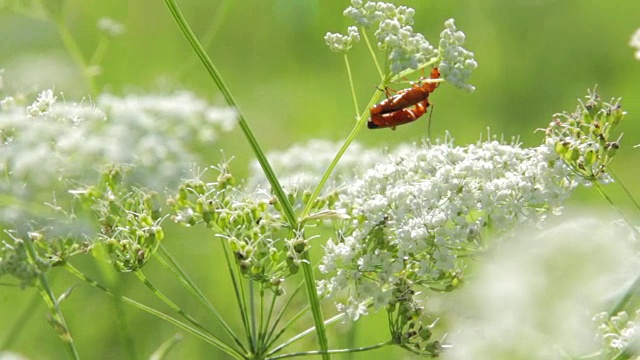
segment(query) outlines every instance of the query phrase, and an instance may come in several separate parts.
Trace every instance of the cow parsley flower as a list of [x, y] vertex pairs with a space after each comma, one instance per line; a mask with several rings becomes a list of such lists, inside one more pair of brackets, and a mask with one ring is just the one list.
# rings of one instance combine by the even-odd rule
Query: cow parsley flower
[[346, 52], [352, 48], [360, 39], [360, 36], [357, 27], [352, 26], [348, 28], [348, 35], [343, 35], [336, 33], [327, 32], [324, 39], [326, 44], [330, 47], [331, 51], [338, 52]]
[[[378, 46], [385, 54], [389, 73], [407, 75], [405, 71], [414, 70], [430, 65], [439, 68], [444, 79], [457, 87], [470, 92], [476, 88], [468, 83], [472, 72], [477, 66], [473, 52], [467, 50], [463, 47], [465, 40], [465, 35], [455, 27], [454, 20], [450, 19], [445, 22], [445, 30], [441, 33], [438, 48], [434, 47], [423, 35], [414, 31], [413, 27], [415, 10], [404, 6], [396, 6], [392, 4], [383, 2], [364, 2], [360, 0], [352, 0], [352, 5], [345, 10], [344, 15], [352, 19], [362, 32], [373, 27]], [[355, 27], [349, 29], [350, 36], [328, 33], [324, 39], [333, 51], [347, 51], [355, 42], [351, 33], [357, 31]]]
[[442, 143], [402, 146], [388, 154], [372, 168], [352, 180], [341, 193], [336, 207], [346, 209], [351, 218], [327, 244], [320, 269], [328, 277], [317, 284], [320, 292], [336, 299], [339, 294], [349, 293], [346, 302], [337, 301], [342, 309], [351, 309], [349, 315], [354, 318], [365, 313], [356, 314], [353, 309], [363, 309], [373, 300], [376, 308], [392, 305], [398, 301], [398, 287], [405, 288], [403, 294], [419, 286], [446, 291], [455, 288], [464, 277], [464, 257], [483, 248], [487, 234], [503, 234], [520, 223], [541, 221], [549, 213], [558, 212], [577, 183], [569, 177], [570, 171], [557, 157], [552, 147], [545, 145], [535, 148], [522, 148], [516, 143], [507, 144], [496, 140], [482, 142], [464, 147], [456, 147], [450, 139]]
[[198, 148], [215, 141], [220, 132], [229, 131], [235, 122], [235, 112], [227, 108], [212, 107], [191, 93], [183, 92], [167, 95], [128, 96], [124, 98], [106, 94], [99, 96], [95, 104], [86, 100], [79, 103], [64, 101], [60, 102], [52, 90], [44, 90], [33, 103], [25, 107], [12, 98], [5, 98], [0, 113], [0, 168], [17, 184], [27, 183], [31, 186], [49, 186], [63, 175], [68, 179], [80, 179], [88, 174], [96, 174], [105, 165], [111, 163], [139, 165], [136, 177], [146, 176], [139, 182], [155, 188], [162, 188], [172, 182], [176, 183], [187, 169], [189, 163], [195, 161]]
[[[356, 25], [364, 29], [368, 29], [376, 27], [375, 34], [380, 49], [386, 51], [389, 69], [393, 75], [405, 69], [417, 69], [421, 65], [437, 58], [438, 52], [426, 39], [422, 34], [414, 32], [412, 27], [414, 20], [415, 10], [404, 6], [396, 6], [392, 4], [383, 2], [367, 2], [366, 4], [359, 0], [352, 0], [352, 5], [344, 11], [344, 15], [352, 19]], [[325, 40], [333, 51], [347, 51], [360, 37], [356, 27], [349, 27], [349, 36], [328, 33]]]
[[442, 76], [448, 82], [457, 87], [466, 91], [471, 92], [475, 90], [475, 87], [467, 83], [468, 80], [471, 75], [473, 70], [477, 67], [477, 63], [474, 58], [474, 53], [467, 50], [462, 46], [465, 41], [465, 34], [457, 29], [454, 23], [454, 19], [445, 20], [445, 29], [441, 34], [439, 48], [441, 60], [438, 66]]
[[[296, 144], [283, 151], [273, 151], [267, 154], [271, 165], [278, 177], [281, 184], [285, 190], [292, 192], [310, 190], [316, 185], [339, 149], [341, 145], [340, 143], [317, 139], [313, 139], [304, 144]], [[330, 181], [326, 186], [327, 189], [338, 189], [342, 183], [341, 178], [345, 176], [351, 177], [354, 169], [367, 168], [376, 163], [383, 151], [366, 149], [360, 143], [352, 143], [343, 156], [332, 174]], [[268, 188], [268, 182], [258, 162], [254, 160], [250, 165], [250, 177], [247, 183], [247, 189]]]

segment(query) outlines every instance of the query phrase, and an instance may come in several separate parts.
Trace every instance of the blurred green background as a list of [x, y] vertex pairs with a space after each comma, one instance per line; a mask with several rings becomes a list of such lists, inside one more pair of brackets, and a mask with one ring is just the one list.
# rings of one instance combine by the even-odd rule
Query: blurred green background
[[[478, 89], [470, 95], [449, 86], [441, 86], [433, 96], [432, 137], [442, 137], [448, 130], [459, 145], [475, 142], [491, 128], [491, 134], [518, 137], [525, 145], [536, 146], [543, 137], [533, 130], [545, 127], [555, 112], [574, 110], [577, 100], [596, 84], [603, 98], [620, 97], [628, 116], [623, 124], [624, 140], [612, 167], [634, 193], [640, 193], [640, 162], [632, 146], [640, 143], [640, 126], [636, 120], [640, 113], [640, 65], [628, 43], [633, 32], [640, 27], [640, 1], [634, 0], [530, 0], [436, 1], [396, 1], [416, 9], [414, 29], [435, 43], [446, 19], [455, 18], [457, 27], [468, 35], [466, 47], [475, 52], [479, 66], [470, 80]], [[314, 0], [208, 1], [186, 0], [178, 3], [196, 34], [202, 38], [214, 34], [206, 49], [236, 98], [264, 149], [281, 149], [314, 138], [344, 140], [354, 124], [354, 111], [342, 56], [329, 51], [322, 40], [327, 31], [344, 33], [350, 24], [341, 11], [350, 4], [345, 0]], [[84, 55], [90, 56], [98, 40], [96, 20], [106, 16], [125, 24], [126, 34], [113, 40], [102, 64], [102, 73], [97, 79], [98, 88], [117, 94], [185, 88], [222, 105], [221, 96], [184, 39], [161, 0], [111, 1], [67, 0], [63, 16]], [[81, 100], [89, 91], [65, 49], [53, 22], [10, 11], [6, 7], [20, 2], [0, 0], [0, 62], [7, 92], [29, 92], [49, 86], [65, 93], [65, 99]], [[81, 353], [86, 358], [119, 359], [123, 356], [110, 298], [82, 285], [64, 306]], [[21, 331], [9, 334], [35, 293], [0, 286], [0, 344], [9, 336], [16, 336], [10, 348], [34, 359], [64, 359], [65, 351], [44, 319], [44, 307], [38, 302]], [[230, 313], [236, 309], [228, 301], [228, 276], [222, 276], [218, 244], [207, 238], [186, 238], [183, 230], [173, 229], [166, 243], [222, 310]], [[126, 309], [128, 321], [136, 336], [136, 350], [143, 358], [178, 330], [136, 310]], [[426, 121], [422, 120], [395, 130], [362, 131], [357, 140], [372, 147], [418, 141], [427, 135]], [[363, 43], [350, 53], [360, 110], [375, 90], [378, 78]], [[247, 174], [247, 162], [253, 157], [239, 129], [219, 143], [227, 157], [234, 156], [232, 171], [241, 178]], [[224, 358], [189, 335], [173, 352], [171, 358]], [[359, 345], [387, 339], [384, 317], [364, 320], [375, 325], [355, 334]], [[577, 207], [585, 203], [606, 207], [605, 201], [594, 192], [582, 189], [569, 205]], [[138, 299], [152, 299], [134, 280], [126, 278], [123, 286]], [[381, 351], [370, 354], [354, 355], [353, 359], [405, 356], [405, 352]], [[334, 347], [341, 347], [350, 331], [331, 330]], [[56, 279], [59, 292], [75, 282], [61, 272]], [[179, 299], [182, 288], [168, 282], [164, 291]], [[614, 199], [624, 207], [629, 205], [623, 194], [611, 187]], [[163, 274], [152, 267], [147, 272], [161, 282]], [[220, 157], [218, 147], [211, 149], [211, 162]], [[181, 300], [187, 308], [193, 301], [188, 297]], [[91, 273], [91, 264], [78, 263]]]

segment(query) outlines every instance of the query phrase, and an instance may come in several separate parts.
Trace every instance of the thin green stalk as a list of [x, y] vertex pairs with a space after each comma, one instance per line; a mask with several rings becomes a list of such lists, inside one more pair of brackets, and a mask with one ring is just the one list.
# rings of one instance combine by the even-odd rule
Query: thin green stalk
[[88, 65], [81, 51], [62, 18], [54, 17], [54, 19], [57, 29], [62, 41], [74, 62], [80, 67], [83, 77], [87, 83], [89, 90], [92, 94], [96, 94], [96, 88], [94, 78], [90, 72]]
[[597, 181], [593, 181], [594, 186], [598, 191], [616, 211], [630, 227], [636, 234], [640, 234], [640, 233], [631, 220], [626, 217], [626, 216], [620, 208], [605, 192], [601, 184]]
[[344, 52], [344, 59], [349, 81], [351, 91], [354, 105], [355, 109], [356, 118], [360, 117], [358, 106], [357, 96], [356, 95], [354, 83], [351, 70], [350, 64], [348, 59], [348, 55]]
[[40, 294], [35, 292], [28, 302], [26, 306], [22, 309], [15, 322], [11, 326], [7, 326], [4, 330], [6, 331], [6, 336], [0, 344], [0, 349], [7, 349], [13, 346], [14, 342], [25, 328], [28, 321], [36, 312], [34, 311], [36, 307], [39, 303]]
[[638, 276], [622, 297], [620, 299], [609, 313], [610, 316], [614, 316], [625, 308], [632, 298], [640, 293], [640, 276]]
[[[222, 0], [222, 4], [216, 10], [214, 17], [211, 19], [209, 28], [206, 31], [202, 41], [203, 47], [208, 48], [212, 43], [221, 28], [225, 18], [231, 8], [231, 5], [236, 2], [232, 0]], [[192, 69], [195, 65], [197, 60], [193, 57], [189, 57], [186, 61], [183, 62], [181, 66], [176, 72], [176, 78], [181, 79], [188, 70]]]
[[393, 340], [390, 340], [385, 342], [363, 347], [357, 348], [343, 349], [339, 349], [324, 351], [311, 351], [285, 354], [267, 358], [268, 360], [285, 359], [283, 358], [297, 357], [318, 355], [333, 354], [353, 353], [358, 352], [369, 351], [381, 348], [385, 346], [393, 345]]
[[369, 51], [380, 77], [383, 81], [385, 77], [384, 73], [381, 68], [377, 59], [376, 54], [369, 40], [368, 35], [365, 28], [361, 27], [360, 26], [359, 30], [361, 34], [362, 34]]
[[203, 332], [213, 337], [213, 334], [203, 326], [195, 319], [189, 315], [181, 308], [162, 293], [149, 281], [141, 270], [137, 270], [133, 272], [143, 284], [155, 295], [168, 306], [174, 311], [178, 313], [190, 323], [198, 329]]
[[213, 63], [191, 30], [174, 0], [164, 0], [173, 17], [189, 43], [205, 67], [207, 71], [221, 92], [227, 103], [234, 108], [238, 115], [240, 128], [248, 141], [270, 184], [275, 195], [282, 207], [285, 218], [292, 229], [297, 229], [298, 221], [296, 214], [265, 155], [257, 141], [238, 105]]
[[301, 260], [307, 293], [317, 333], [318, 340], [321, 351], [325, 352], [321, 355], [324, 360], [330, 360], [330, 355], [325, 351], [328, 351], [328, 341], [324, 324], [324, 319], [322, 314], [322, 310], [320, 306], [320, 302], [315, 284], [315, 280], [312, 266], [311, 265], [308, 250], [301, 255]]
[[[45, 272], [40, 272], [38, 275], [38, 280], [37, 287], [49, 311], [50, 319], [50, 323], [64, 344], [69, 358], [76, 359], [80, 358], [74, 343], [73, 338], [62, 313], [58, 305], [58, 302], [49, 283]], [[38, 256], [32, 241], [29, 237], [23, 239], [30, 262], [35, 266], [38, 262], [37, 260]]]
[[[316, 327], [312, 327], [298, 334], [277, 347], [270, 351], [268, 355], [272, 355], [275, 354], [287, 346], [303, 338], [316, 331]], [[341, 313], [325, 321], [323, 325], [329, 325], [344, 317], [344, 313]], [[300, 311], [297, 316], [304, 313], [304, 311]], [[293, 321], [288, 322], [293, 324]]]
[[251, 323], [251, 332], [250, 330], [252, 348], [254, 352], [259, 352], [256, 336], [258, 331], [256, 323], [256, 316], [255, 293], [254, 295], [255, 288], [255, 282], [249, 278], [249, 307]]
[[234, 341], [238, 347], [244, 351], [246, 351], [245, 347], [235, 333], [220, 314], [193, 281], [178, 264], [162, 244], [159, 249], [160, 254], [156, 257], [160, 263], [176, 275], [176, 276], [186, 289], [194, 295], [205, 307], [214, 318]]
[[192, 334], [208, 343], [233, 357], [234, 359], [243, 360], [246, 358], [235, 349], [229, 346], [212, 335], [201, 331], [186, 324], [161, 312], [136, 301], [127, 297], [115, 294], [103, 285], [88, 277], [67, 262], [64, 266], [67, 271], [84, 281], [111, 296], [122, 298], [122, 301], [172, 324], [183, 330]]
[[266, 321], [263, 328], [261, 330], [260, 338], [261, 348], [266, 349], [267, 347], [268, 336], [271, 332], [269, 330], [273, 317], [273, 313], [275, 309], [276, 302], [277, 296], [274, 294], [272, 294], [268, 313]]
[[302, 219], [309, 215], [315, 201], [320, 194], [324, 185], [328, 180], [333, 171], [351, 143], [353, 142], [358, 134], [362, 129], [368, 117], [368, 109], [372, 107], [377, 101], [380, 95], [380, 92], [376, 92], [367, 105], [365, 109], [361, 114], [351, 132], [325, 172], [319, 183], [310, 197], [305, 207], [301, 216]]
[[[296, 316], [283, 327], [278, 334], [274, 336], [274, 333], [281, 320], [282, 320], [285, 312], [289, 307], [291, 303], [304, 284], [302, 281], [296, 288], [291, 295], [279, 312], [274, 323], [265, 339], [265, 348], [270, 348], [273, 344], [289, 327], [291, 323], [295, 322]], [[301, 310], [299, 313], [299, 317], [306, 312]]]
[[226, 241], [223, 240], [222, 243], [223, 247], [223, 251], [234, 290], [243, 326], [248, 343], [251, 344], [251, 336], [249, 333], [249, 320], [247, 315], [246, 306], [241, 283], [241, 280], [238, 275], [237, 277], [234, 269], [234, 265], [231, 261], [229, 256], [230, 250]]
[[607, 167], [607, 172], [612, 176], [615, 182], [616, 183], [620, 186], [628, 197], [632, 202], [636, 208], [636, 209], [640, 210], [640, 205], [628, 188], [627, 188], [619, 177], [614, 173], [610, 166]]

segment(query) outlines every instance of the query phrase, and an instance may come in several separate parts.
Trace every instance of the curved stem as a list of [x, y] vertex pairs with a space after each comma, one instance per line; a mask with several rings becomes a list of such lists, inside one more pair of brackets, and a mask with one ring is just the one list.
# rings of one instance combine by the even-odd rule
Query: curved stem
[[283, 358], [308, 356], [325, 354], [330, 354], [351, 353], [367, 351], [373, 350], [387, 346], [392, 345], [394, 341], [390, 340], [385, 342], [368, 346], [358, 348], [344, 349], [339, 349], [323, 351], [311, 351], [286, 354], [276, 356], [267, 358], [268, 360], [285, 359]]
[[96, 92], [94, 78], [90, 72], [88, 65], [81, 51], [68, 28], [66, 26], [62, 18], [54, 17], [54, 19], [57, 29], [62, 41], [74, 62], [80, 67], [83, 77], [87, 83], [90, 93], [95, 94]]
[[[369, 113], [368, 109], [372, 107], [376, 102], [380, 95], [379, 91], [376, 92], [369, 102], [364, 110], [359, 117], [354, 127], [342, 146], [337, 153], [312, 194], [311, 195], [300, 217], [304, 219], [310, 213], [315, 201], [319, 195], [328, 179], [347, 149], [354, 140], [363, 127], [365, 122], [368, 118]], [[383, 82], [380, 86], [384, 86]]]
[[246, 351], [245, 347], [235, 333], [220, 314], [193, 281], [178, 264], [162, 244], [159, 249], [160, 253], [156, 257], [160, 263], [173, 272], [186, 289], [194, 295], [205, 307], [214, 318], [222, 327], [225, 331], [234, 341], [238, 347], [242, 349], [242, 351]]
[[636, 208], [636, 209], [640, 210], [640, 205], [628, 188], [624, 184], [620, 178], [615, 174], [611, 168], [611, 167], [607, 166], [607, 171], [613, 178], [616, 183], [619, 184], [625, 193], [632, 202]]
[[[49, 283], [45, 272], [39, 272], [37, 287], [49, 311], [50, 319], [50, 323], [64, 344], [68, 354], [69, 358], [76, 359], [80, 358], [74, 343], [73, 338], [64, 318], [63, 314], [58, 306], [58, 302]], [[25, 247], [30, 261], [33, 265], [37, 264], [37, 253], [33, 244], [32, 240], [27, 237], [24, 241]]]
[[[319, 343], [321, 350], [324, 352], [328, 351], [328, 341], [324, 324], [324, 320], [316, 287], [313, 269], [309, 260], [308, 250], [301, 255], [303, 272], [305, 281], [304, 282], [311, 309]], [[323, 353], [321, 357], [325, 360], [330, 360], [329, 353]]]
[[212, 335], [190, 326], [157, 310], [124, 296], [115, 294], [103, 285], [88, 277], [67, 262], [63, 267], [73, 275], [111, 296], [120, 298], [124, 302], [134, 306], [141, 310], [146, 312], [170, 323], [185, 331], [190, 333], [228, 354], [235, 359], [240, 360], [244, 360], [245, 356]]
[[374, 50], [369, 40], [366, 30], [362, 27], [360, 27], [359, 30], [363, 37], [373, 60], [376, 68], [378, 72], [381, 79], [384, 79], [385, 77], [384, 73], [378, 61]]
[[354, 106], [355, 108], [356, 118], [360, 117], [358, 106], [357, 96], [356, 95], [354, 83], [350, 66], [348, 59], [348, 55], [345, 52], [344, 56], [344, 59], [347, 71], [349, 82], [353, 100]]
[[275, 195], [281, 204], [285, 218], [292, 229], [296, 229], [298, 224], [298, 219], [286, 195], [264, 153], [260, 147], [256, 139], [238, 105], [215, 66], [190, 28], [174, 0], [164, 0], [169, 10], [189, 43], [205, 67], [210, 76], [213, 80], [229, 105], [234, 108], [238, 115], [240, 128], [247, 139], [270, 184]]
[[640, 232], [634, 225], [625, 215], [618, 205], [607, 195], [599, 182], [595, 181], [593, 181], [594, 186], [598, 191], [616, 211], [630, 227], [636, 234], [640, 234]]

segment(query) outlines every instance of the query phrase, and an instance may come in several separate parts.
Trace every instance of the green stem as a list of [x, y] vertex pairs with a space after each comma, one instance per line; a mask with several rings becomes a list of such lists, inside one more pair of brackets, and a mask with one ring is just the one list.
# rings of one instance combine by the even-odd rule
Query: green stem
[[224, 239], [222, 242], [223, 247], [223, 251], [234, 290], [234, 293], [236, 297], [236, 301], [242, 322], [245, 332], [246, 338], [249, 344], [252, 344], [252, 337], [250, 333], [249, 318], [247, 315], [247, 311], [245, 299], [240, 276], [235, 274], [237, 273], [234, 270], [234, 264], [231, 259], [229, 255], [231, 251], [230, 250], [226, 241]]
[[376, 54], [369, 40], [368, 35], [365, 29], [366, 28], [360, 27], [359, 30], [361, 34], [362, 34], [371, 56], [373, 60], [380, 77], [380, 79], [384, 79], [385, 77], [384, 73], [377, 59]]
[[285, 310], [288, 309], [293, 300], [302, 287], [304, 283], [304, 281], [299, 284], [284, 305], [281, 308], [279, 313], [276, 317], [276, 319], [265, 339], [265, 348], [271, 348], [274, 342], [278, 340], [281, 335], [301, 316], [306, 313], [307, 306], [296, 315], [288, 322], [284, 325], [280, 331], [276, 335], [275, 332], [277, 327], [284, 316]]
[[238, 347], [242, 349], [242, 351], [246, 351], [242, 343], [231, 328], [220, 314], [193, 281], [179, 265], [176, 261], [162, 244], [159, 249], [160, 254], [156, 257], [160, 263], [176, 275], [176, 276], [186, 289], [196, 297], [205, 307], [214, 318], [234, 341]]
[[164, 0], [168, 8], [186, 39], [193, 49], [222, 94], [228, 104], [236, 110], [238, 116], [240, 128], [247, 139], [270, 184], [275, 195], [281, 204], [285, 218], [292, 229], [296, 229], [298, 224], [298, 219], [286, 195], [264, 153], [260, 147], [256, 139], [238, 105], [215, 66], [190, 28], [174, 0]]
[[170, 300], [162, 293], [149, 281], [141, 270], [137, 270], [133, 272], [138, 278], [149, 290], [174, 311], [179, 314], [188, 321], [194, 326], [201, 331], [210, 335], [213, 336], [210, 331], [205, 328], [195, 319], [189, 315], [177, 305]]
[[610, 316], [613, 316], [623, 310], [630, 301], [635, 295], [640, 294], [640, 276], [638, 276], [622, 297], [616, 304], [612, 310], [609, 313]]
[[[269, 352], [268, 355], [271, 355], [275, 354], [286, 347], [316, 331], [316, 327], [312, 327], [298, 334], [292, 338], [286, 341]], [[303, 309], [290, 321], [287, 326], [285, 326], [283, 330], [274, 338], [274, 342], [284, 331], [284, 329], [288, 328], [290, 324], [294, 323], [299, 317], [307, 311]], [[344, 317], [344, 313], [341, 313], [325, 321], [324, 326], [329, 325], [340, 319]]]
[[613, 171], [610, 167], [607, 167], [607, 172], [612, 176], [614, 180], [623, 190], [628, 197], [632, 202], [636, 208], [636, 209], [640, 210], [640, 205], [628, 188], [626, 187], [622, 181]]
[[7, 349], [13, 347], [14, 343], [19, 336], [25, 329], [26, 325], [29, 320], [36, 312], [34, 311], [38, 304], [39, 296], [41, 296], [37, 293], [34, 293], [30, 300], [29, 300], [27, 304], [21, 311], [18, 317], [14, 323], [10, 326], [5, 326], [6, 336], [2, 342], [0, 342], [0, 349]]
[[233, 348], [216, 338], [212, 335], [190, 326], [161, 312], [136, 301], [127, 297], [115, 294], [106, 287], [88, 277], [68, 263], [65, 263], [65, 269], [75, 276], [86, 282], [109, 295], [115, 297], [119, 297], [122, 301], [172, 324], [185, 331], [190, 333], [228, 354], [235, 359], [242, 360], [246, 359], [243, 355]]
[[62, 41], [74, 62], [80, 67], [83, 76], [91, 93], [96, 95], [96, 88], [93, 75], [91, 73], [87, 63], [81, 51], [62, 18], [54, 17], [54, 19], [57, 29]]
[[635, 227], [633, 223], [628, 219], [620, 208], [605, 192], [601, 184], [597, 181], [593, 181], [594, 186], [598, 191], [616, 211], [630, 227], [636, 234], [640, 234], [639, 230]]
[[358, 106], [357, 96], [356, 95], [354, 83], [350, 66], [346, 52], [344, 55], [345, 64], [347, 71], [352, 96], [355, 109], [356, 118], [360, 117]]
[[[319, 344], [322, 351], [328, 351], [328, 341], [324, 324], [324, 320], [317, 291], [313, 270], [313, 268], [310, 263], [308, 251], [305, 251], [301, 256], [302, 260], [302, 264], [305, 286], [310, 305], [317, 334]], [[323, 353], [321, 357], [325, 360], [331, 359], [329, 353]]]
[[369, 351], [381, 348], [385, 346], [393, 345], [393, 340], [390, 340], [385, 342], [368, 346], [357, 348], [343, 349], [339, 349], [323, 351], [311, 351], [286, 354], [276, 356], [267, 358], [269, 360], [283, 359], [285, 358], [318, 355], [332, 354], [351, 353]]
[[379, 91], [376, 92], [369, 102], [364, 110], [359, 117], [354, 127], [344, 143], [337, 153], [312, 194], [311, 195], [300, 217], [303, 219], [308, 216], [313, 206], [315, 201], [319, 195], [339, 161], [358, 134], [362, 129], [369, 116], [368, 109], [372, 107], [376, 102], [380, 95]]
[[[50, 322], [56, 332], [64, 344], [68, 354], [69, 358], [76, 359], [80, 358], [74, 343], [74, 341], [63, 315], [58, 305], [57, 300], [49, 283], [45, 272], [39, 272], [37, 287], [49, 311], [49, 315], [51, 316]], [[30, 261], [33, 266], [37, 266], [38, 262], [38, 256], [32, 241], [30, 238], [26, 237], [23, 241]]]

